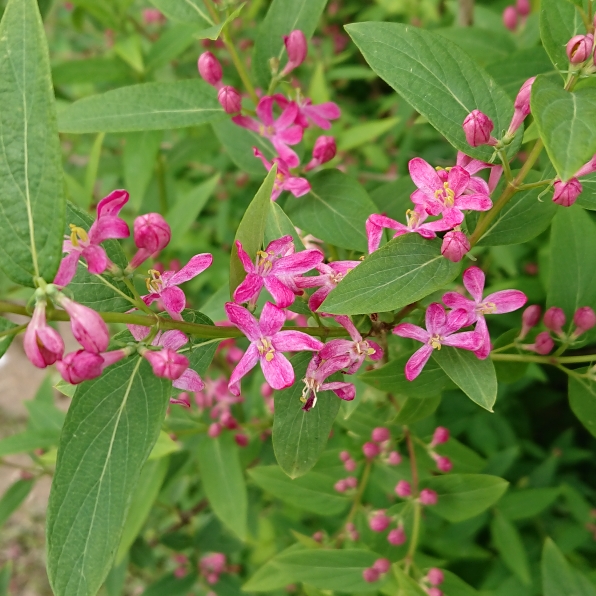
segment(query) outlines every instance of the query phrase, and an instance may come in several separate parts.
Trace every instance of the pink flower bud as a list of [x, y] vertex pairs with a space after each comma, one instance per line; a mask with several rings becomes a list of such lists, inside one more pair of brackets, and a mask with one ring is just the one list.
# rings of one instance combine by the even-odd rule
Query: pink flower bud
[[544, 325], [549, 329], [559, 336], [563, 335], [563, 327], [566, 322], [566, 317], [564, 312], [561, 308], [555, 307], [551, 307], [545, 312], [543, 320]]
[[313, 156], [310, 162], [305, 167], [305, 171], [308, 171], [325, 163], [331, 160], [335, 157], [337, 150], [335, 139], [331, 136], [319, 136], [316, 141], [313, 150]]
[[437, 503], [438, 497], [437, 493], [430, 489], [423, 489], [420, 493], [420, 503], [424, 505], [433, 505]]
[[572, 178], [568, 181], [564, 182], [558, 179], [554, 183], [554, 187], [553, 202], [564, 207], [568, 207], [575, 203], [583, 189], [582, 185], [577, 178]]
[[147, 213], [136, 218], [134, 222], [134, 242], [137, 247], [145, 249], [151, 254], [162, 250], [169, 244], [171, 237], [171, 229], [169, 225], [159, 213]]
[[369, 526], [372, 531], [377, 532], [381, 532], [385, 531], [391, 522], [391, 518], [387, 517], [383, 511], [376, 511], [373, 515], [369, 521]]
[[391, 451], [388, 455], [387, 463], [393, 466], [401, 464], [402, 458], [399, 452], [395, 451]]
[[210, 52], [205, 52], [198, 58], [198, 70], [200, 75], [208, 84], [216, 87], [220, 85], [223, 75], [221, 64], [215, 56]]
[[288, 36], [284, 36], [284, 42], [288, 56], [288, 62], [280, 75], [284, 76], [303, 63], [306, 57], [308, 49], [307, 41], [304, 33], [300, 30], [293, 30]]
[[550, 353], [554, 347], [554, 342], [549, 333], [545, 331], [540, 333], [536, 336], [535, 343], [523, 346], [524, 348], [535, 352], [542, 355], [546, 355]]
[[223, 86], [218, 93], [218, 101], [227, 114], [236, 114], [241, 111], [241, 105], [242, 101], [240, 93], [232, 86]]
[[530, 2], [529, 0], [517, 0], [516, 4], [516, 8], [517, 12], [520, 16], [527, 16], [529, 15], [531, 11], [531, 7]]
[[239, 426], [236, 420], [229, 411], [224, 411], [221, 415], [219, 420], [220, 424], [230, 430], [234, 430]]
[[358, 479], [354, 476], [350, 476], [345, 479], [345, 483], [347, 488], [356, 488], [358, 483]]
[[435, 587], [431, 587], [427, 589], [427, 592], [428, 596], [443, 596], [443, 593], [439, 588]]
[[442, 472], [449, 472], [453, 469], [453, 465], [451, 461], [448, 457], [443, 456], [439, 456], [436, 460], [437, 468]]
[[465, 119], [462, 126], [468, 143], [471, 147], [476, 147], [487, 144], [495, 145], [496, 140], [491, 135], [494, 128], [494, 124], [490, 118], [479, 110], [473, 110]]
[[531, 89], [536, 77], [532, 77], [524, 82], [514, 102], [514, 113], [506, 135], [510, 137], [514, 135], [531, 110], [530, 105]]
[[400, 526], [391, 530], [388, 534], [387, 538], [388, 542], [394, 546], [398, 546], [405, 543], [407, 539], [403, 526]]
[[445, 443], [449, 440], [450, 434], [448, 429], [440, 426], [435, 429], [432, 440], [429, 447], [433, 447], [439, 444]]
[[341, 461], [345, 462], [351, 459], [351, 455], [350, 454], [347, 450], [344, 450], [339, 453], [339, 457]]
[[72, 332], [75, 338], [82, 346], [86, 351], [98, 353], [106, 350], [109, 343], [109, 332], [106, 324], [97, 312], [87, 307], [73, 301], [68, 298], [63, 294], [59, 293], [56, 297], [57, 301], [70, 316], [70, 323]]
[[61, 358], [64, 352], [64, 343], [59, 333], [48, 325], [46, 321], [46, 300], [39, 300], [36, 305], [31, 319], [25, 332], [23, 344], [25, 353], [32, 364], [39, 368], [44, 368], [54, 363]]
[[574, 314], [573, 320], [577, 328], [576, 329], [573, 334], [576, 337], [596, 326], [596, 315], [593, 309], [589, 307], [580, 307]]
[[391, 563], [388, 559], [384, 558], [381, 558], [376, 560], [373, 564], [372, 568], [376, 570], [381, 574], [387, 573], [391, 567]]
[[174, 380], [178, 379], [187, 369], [189, 365], [188, 359], [183, 355], [169, 348], [165, 348], [158, 351], [146, 350], [141, 354], [152, 366], [154, 374], [159, 377]]
[[218, 423], [213, 423], [209, 426], [208, 431], [208, 435], [210, 438], [214, 438], [218, 437], [221, 433], [223, 429], [221, 425]]
[[400, 480], [397, 484], [394, 490], [397, 496], [401, 498], [405, 498], [410, 497], [412, 493], [411, 486], [409, 482], [405, 480]]
[[511, 31], [515, 30], [517, 26], [518, 15], [515, 7], [511, 6], [507, 6], [504, 10], [502, 16], [504, 26]]
[[322, 531], [317, 531], [319, 532], [315, 532], [312, 536], [312, 539], [319, 543], [323, 541], [324, 535]]
[[365, 582], [369, 583], [373, 583], [377, 581], [378, 581], [380, 574], [376, 569], [372, 568], [368, 568], [363, 570], [362, 575]]
[[529, 331], [539, 323], [541, 315], [541, 307], [538, 305], [531, 305], [525, 309], [522, 315], [522, 327], [521, 332], [519, 338], [524, 339]]
[[390, 439], [391, 437], [390, 432], [387, 428], [383, 427], [378, 427], [372, 430], [371, 436], [372, 440], [377, 443], [381, 443]]
[[446, 233], [443, 239], [441, 250], [442, 255], [449, 260], [453, 262], [459, 262], [470, 249], [470, 244], [466, 236], [463, 232], [454, 230]]
[[352, 459], [348, 459], [348, 460], [344, 462], [344, 466], [345, 470], [349, 472], [353, 472], [356, 469], [357, 465], [356, 461]]
[[245, 434], [239, 433], [234, 436], [235, 443], [236, 442], [239, 447], [243, 448], [247, 447], [249, 441], [248, 437]]
[[577, 35], [571, 38], [567, 44], [566, 50], [569, 61], [573, 64], [579, 64], [586, 61], [587, 59], [591, 57], [594, 43], [594, 38], [592, 34], [585, 35]]
[[375, 457], [380, 454], [380, 449], [378, 445], [370, 442], [366, 442], [362, 448], [363, 453], [367, 459], [371, 460]]
[[165, 18], [163, 14], [157, 9], [144, 9], [142, 13], [144, 23], [148, 25], [152, 24], [165, 22]]
[[67, 354], [62, 360], [57, 362], [56, 366], [62, 377], [65, 381], [73, 385], [79, 384], [81, 382], [99, 377], [102, 373], [104, 360], [99, 354], [82, 350]]
[[345, 479], [341, 479], [334, 484], [334, 490], [341, 493], [345, 492], [348, 488], [346, 484]]
[[436, 568], [431, 568], [428, 572], [426, 577], [430, 584], [437, 586], [444, 582], [444, 574], [440, 569]]

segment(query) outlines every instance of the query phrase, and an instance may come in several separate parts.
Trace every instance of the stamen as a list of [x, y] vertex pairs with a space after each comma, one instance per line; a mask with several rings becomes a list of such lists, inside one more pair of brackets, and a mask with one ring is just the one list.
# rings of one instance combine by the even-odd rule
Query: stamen
[[71, 231], [70, 239], [73, 246], [78, 248], [79, 244], [79, 241], [86, 242], [88, 241], [88, 234], [84, 229], [73, 224], [68, 224]]
[[154, 269], [149, 269], [148, 273], [150, 277], [146, 278], [146, 286], [149, 292], [155, 293], [159, 293], [161, 291], [163, 284], [160, 272]]
[[497, 311], [497, 307], [495, 303], [491, 302], [485, 302], [479, 306], [477, 310], [479, 312], [483, 314], [495, 314]]
[[441, 348], [441, 336], [438, 334], [434, 334], [436, 335], [431, 336], [428, 343], [434, 349], [440, 350]]

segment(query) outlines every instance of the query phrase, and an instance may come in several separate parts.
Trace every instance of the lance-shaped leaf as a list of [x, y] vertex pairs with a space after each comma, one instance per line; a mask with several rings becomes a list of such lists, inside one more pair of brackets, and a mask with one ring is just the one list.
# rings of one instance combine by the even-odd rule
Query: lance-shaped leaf
[[157, 438], [168, 402], [170, 383], [154, 376], [148, 362], [138, 357], [132, 357], [111, 366], [97, 379], [81, 384], [77, 390], [65, 421], [58, 453], [57, 465], [48, 507], [47, 538], [49, 579], [56, 596], [95, 596], [110, 569], [119, 543], [131, 497], [143, 466]]
[[[575, 415], [589, 432], [596, 437], [596, 384], [589, 378], [577, 376], [569, 376], [569, 384], [568, 386], [570, 407]], [[585, 373], [588, 369], [583, 369], [577, 372]]]
[[557, 596], [565, 594], [576, 596], [596, 596], [596, 588], [592, 582], [579, 571], [575, 569], [568, 563], [563, 554], [551, 539], [547, 537], [542, 554], [541, 566], [542, 584], [544, 596]]
[[151, 4], [160, 10], [164, 15], [173, 20], [196, 25], [198, 28], [212, 26], [214, 24], [202, 0], [150, 0]]
[[33, 287], [33, 278], [39, 276], [50, 282], [53, 278], [60, 263], [64, 221], [65, 199], [62, 180], [61, 153], [57, 131], [55, 107], [47, 45], [36, 0], [9, 0], [0, 25], [0, 91], [2, 98], [0, 105], [0, 211], [0, 265], [7, 276], [17, 283]]

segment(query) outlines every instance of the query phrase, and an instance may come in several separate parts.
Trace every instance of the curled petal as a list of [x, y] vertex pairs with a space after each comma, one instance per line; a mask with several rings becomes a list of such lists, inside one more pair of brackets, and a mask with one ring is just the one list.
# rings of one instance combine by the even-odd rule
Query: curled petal
[[345, 401], [351, 401], [355, 398], [356, 392], [356, 388], [352, 383], [344, 382], [332, 382], [321, 385], [320, 390], [323, 391], [333, 391], [341, 399]]
[[247, 274], [248, 273], [255, 273], [255, 266], [252, 261], [250, 257], [243, 248], [240, 241], [236, 241], [236, 244], [238, 253], [238, 257], [242, 264]]
[[431, 303], [426, 311], [425, 319], [427, 332], [432, 335], [442, 332], [446, 321], [446, 316], [444, 307], [438, 303]]
[[333, 288], [329, 286], [324, 286], [319, 289], [313, 293], [309, 299], [308, 306], [313, 312], [318, 310], [318, 309], [324, 301]]
[[294, 371], [288, 359], [280, 352], [276, 351], [270, 361], [265, 358], [260, 358], [261, 367], [266, 380], [273, 389], [280, 390], [291, 386], [294, 381]]
[[196, 392], [201, 391], [205, 387], [204, 383], [198, 373], [192, 369], [188, 368], [190, 369], [185, 370], [180, 377], [172, 382], [173, 387], [187, 391]]
[[474, 331], [467, 331], [469, 332], [455, 333], [445, 338], [442, 342], [443, 345], [474, 351], [478, 350], [481, 346], [483, 342], [482, 336], [478, 333]]
[[491, 350], [491, 346], [490, 335], [487, 327], [485, 318], [483, 316], [479, 316], [474, 330], [481, 338], [482, 340], [481, 346], [475, 351], [475, 355], [480, 359], [486, 359], [489, 355]]
[[503, 313], [511, 312], [520, 308], [527, 302], [527, 296], [522, 292], [518, 290], [502, 290], [489, 295], [484, 299], [484, 303], [493, 303], [496, 307], [496, 313], [500, 314]]
[[169, 278], [168, 285], [178, 285], [192, 279], [204, 271], [212, 264], [213, 258], [210, 253], [202, 253], [192, 257], [187, 264]]
[[261, 336], [261, 331], [258, 323], [254, 316], [245, 308], [233, 303], [229, 302], [226, 303], [224, 308], [229, 320], [232, 323], [242, 331], [251, 342], [257, 341]]
[[[289, 128], [278, 133], [276, 137], [280, 142], [289, 145], [293, 145], [298, 144], [302, 140], [303, 134], [303, 128], [296, 125]], [[282, 154], [279, 156], [283, 158]]]
[[271, 340], [273, 345], [276, 350], [285, 351], [317, 351], [322, 350], [325, 344], [313, 337], [305, 333], [297, 331], [288, 330], [286, 331], [280, 331], [274, 334]]
[[270, 274], [269, 276], [265, 277], [263, 281], [265, 286], [274, 299], [277, 305], [281, 308], [286, 308], [294, 302], [295, 298], [295, 293], [278, 278]]
[[270, 254], [279, 257], [284, 257], [294, 253], [294, 246], [293, 239], [291, 235], [286, 235], [282, 237], [274, 240], [269, 243], [266, 248], [265, 251]]
[[75, 275], [79, 259], [81, 253], [77, 250], [73, 250], [62, 259], [57, 273], [53, 283], [62, 287], [66, 286], [71, 282]]
[[471, 177], [468, 184], [466, 191], [471, 194], [489, 195], [491, 191], [488, 184], [482, 178], [476, 177]]
[[430, 345], [426, 344], [414, 353], [407, 362], [405, 366], [405, 376], [408, 381], [413, 381], [421, 373], [423, 368], [430, 358], [432, 353], [433, 349]]
[[97, 219], [92, 225], [89, 231], [88, 236], [91, 243], [98, 244], [108, 239], [118, 239], [130, 237], [130, 231], [127, 223], [119, 217], [113, 216], [104, 216]]
[[449, 186], [456, 196], [461, 195], [465, 191], [468, 186], [470, 178], [470, 174], [466, 170], [460, 166], [455, 166], [449, 171], [448, 176], [448, 182]]
[[161, 335], [157, 343], [165, 348], [172, 349], [170, 350], [176, 351], [178, 350], [187, 343], [188, 343], [188, 339], [184, 333], [178, 330], [170, 330], [161, 334]]
[[329, 284], [327, 275], [319, 275], [317, 276], [311, 276], [307, 277], [301, 276], [297, 276], [294, 278], [294, 282], [298, 288], [302, 289], [306, 288], [310, 288], [323, 286]]
[[98, 218], [108, 216], [117, 216], [129, 199], [129, 194], [126, 190], [120, 189], [112, 192], [100, 201], [97, 206], [97, 214]]
[[393, 333], [397, 335], [402, 337], [414, 339], [421, 342], [426, 343], [429, 338], [429, 332], [422, 328], [418, 326], [414, 325], [410, 323], [400, 323], [393, 329]]
[[[238, 396], [240, 395], [240, 381], [257, 363], [259, 359], [259, 355], [258, 348], [253, 344], [251, 344], [232, 372], [228, 385], [229, 390], [233, 395]], [[226, 306], [226, 311], [228, 305], [232, 303], [228, 303]], [[228, 316], [230, 318], [229, 313]]]
[[279, 332], [286, 320], [286, 314], [284, 309], [267, 302], [264, 306], [262, 312], [259, 323], [260, 329], [263, 336], [270, 337]]
[[101, 274], [107, 269], [109, 262], [107, 255], [102, 246], [91, 244], [82, 250], [82, 255], [87, 262], [89, 274]]
[[482, 296], [485, 284], [485, 274], [480, 268], [473, 266], [466, 270], [463, 275], [463, 281], [464, 285], [470, 294], [474, 299], [476, 303], [482, 302]]
[[262, 277], [253, 273], [249, 273], [240, 285], [236, 289], [234, 292], [233, 297], [236, 302], [241, 303], [248, 302], [258, 296], [263, 286], [264, 281]]

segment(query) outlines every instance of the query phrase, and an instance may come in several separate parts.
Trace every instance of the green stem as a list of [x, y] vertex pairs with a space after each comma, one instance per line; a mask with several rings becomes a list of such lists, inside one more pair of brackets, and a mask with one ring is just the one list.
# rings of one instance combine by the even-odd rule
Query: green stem
[[513, 181], [513, 177], [510, 166], [506, 150], [500, 149], [498, 153], [502, 163], [505, 177], [506, 181], [510, 183]]
[[134, 303], [139, 309], [144, 311], [147, 314], [151, 316], [156, 316], [154, 312], [146, 305], [140, 296], [131, 280], [127, 278], [123, 278], [123, 281], [129, 289], [135, 298]]
[[222, 36], [223, 41], [231, 57], [237, 71], [242, 81], [245, 88], [253, 102], [257, 104], [259, 100], [253, 85], [243, 64], [232, 42], [226, 27]]
[[122, 297], [133, 304], [134, 306], [138, 306], [136, 300], [135, 300], [123, 292], [118, 288], [112, 284], [100, 274], [95, 274], [95, 277], [114, 291]]
[[538, 182], [532, 183], [523, 184], [518, 187], [518, 190], [522, 191], [523, 190], [529, 190], [534, 188], [538, 188], [538, 187], [551, 185], [554, 181], [554, 179], [549, 179], [551, 180], [543, 180]]
[[19, 334], [27, 328], [28, 324], [23, 324], [18, 326], [17, 326], [4, 331], [0, 332], [0, 338], [7, 337]]
[[[371, 471], [372, 465], [372, 461], [367, 461], [353, 502], [349, 513], [344, 524], [344, 530], [348, 524], [352, 523], [361, 503], [362, 497], [367, 486]], [[336, 541], [336, 548], [340, 547], [343, 541], [344, 532], [340, 532]]]
[[412, 492], [414, 511], [414, 517], [412, 533], [410, 540], [408, 551], [405, 558], [406, 564], [406, 573], [408, 572], [414, 558], [418, 545], [420, 529], [421, 506], [418, 500], [419, 490], [419, 481], [415, 449], [410, 429], [404, 425], [404, 432], [406, 439], [410, 462], [412, 481]]
[[572, 364], [592, 362], [596, 360], [596, 354], [591, 354], [579, 356], [571, 356], [565, 357], [549, 356], [506, 354], [495, 354], [491, 353], [491, 359], [495, 361], [524, 362], [531, 362], [554, 365], [561, 364]]
[[406, 560], [407, 570], [409, 567], [413, 562], [414, 557], [417, 549], [419, 538], [420, 533], [421, 511], [421, 504], [417, 501], [413, 503], [414, 509], [414, 515], [412, 532], [409, 546], [408, 551], [406, 556]]

